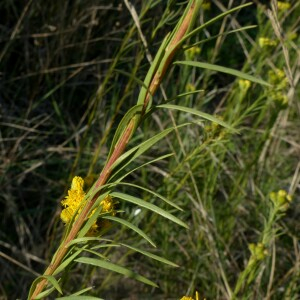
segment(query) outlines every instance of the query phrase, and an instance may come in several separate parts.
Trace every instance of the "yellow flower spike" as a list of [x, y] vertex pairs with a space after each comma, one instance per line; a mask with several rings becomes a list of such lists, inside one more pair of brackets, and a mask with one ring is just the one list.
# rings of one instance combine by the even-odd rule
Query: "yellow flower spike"
[[71, 188], [71, 190], [83, 191], [84, 181], [80, 176], [75, 176], [72, 181]]
[[60, 216], [63, 222], [68, 223], [70, 222], [73, 216], [79, 207], [81, 203], [85, 196], [85, 193], [83, 189], [84, 183], [83, 179], [79, 176], [75, 176], [72, 181], [71, 187], [68, 191], [68, 196], [66, 196], [64, 200], [61, 201], [61, 203], [64, 208], [62, 211]]
[[[82, 202], [86, 194], [83, 189], [84, 184], [84, 180], [79, 176], [75, 176], [72, 181], [71, 187], [68, 191], [68, 196], [66, 196], [64, 200], [61, 201], [61, 203], [64, 208], [60, 215], [61, 220], [65, 223], [70, 223], [76, 213], [75, 220], [81, 211], [84, 204]], [[110, 227], [110, 222], [106, 220], [102, 220], [99, 217], [94, 223], [89, 230], [86, 235], [89, 236], [97, 236], [99, 233], [99, 229], [105, 229]], [[115, 214], [114, 209], [114, 204], [110, 195], [108, 195], [101, 201], [100, 205], [102, 206], [102, 212], [106, 213], [109, 212], [113, 215]], [[94, 214], [97, 209], [96, 207], [87, 218], [90, 218]]]
[[278, 10], [283, 11], [288, 10], [291, 6], [291, 4], [287, 2], [277, 1]]

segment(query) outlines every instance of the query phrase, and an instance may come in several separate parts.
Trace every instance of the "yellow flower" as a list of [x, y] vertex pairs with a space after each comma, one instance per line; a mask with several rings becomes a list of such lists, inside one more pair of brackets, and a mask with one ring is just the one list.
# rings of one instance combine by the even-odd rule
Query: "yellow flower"
[[288, 32], [287, 35], [287, 39], [291, 41], [297, 38], [297, 33], [295, 32]]
[[195, 298], [187, 296], [183, 296], [180, 300], [200, 300], [199, 295], [199, 294], [196, 290], [195, 297]]
[[268, 80], [270, 84], [274, 85], [276, 89], [282, 89], [287, 87], [288, 81], [284, 71], [276, 68], [276, 69], [268, 71]]
[[65, 223], [69, 223], [71, 220], [73, 216], [78, 209], [81, 203], [85, 196], [85, 193], [83, 189], [84, 183], [83, 179], [79, 176], [75, 176], [72, 181], [71, 188], [68, 192], [68, 196], [66, 196], [64, 200], [61, 201], [61, 203], [64, 208], [61, 213], [61, 218]]
[[[72, 181], [71, 187], [68, 191], [68, 196], [66, 196], [64, 200], [61, 201], [61, 203], [64, 208], [60, 215], [61, 218], [64, 223], [70, 223], [75, 214], [75, 220], [81, 211], [85, 203], [82, 203], [86, 195], [83, 189], [84, 184], [84, 180], [79, 176], [75, 176]], [[101, 213], [105, 213], [109, 212], [113, 215], [115, 214], [114, 209], [114, 204], [111, 196], [107, 195], [101, 202], [100, 204], [102, 207]], [[101, 220], [96, 220], [92, 226], [86, 236], [95, 236], [98, 232], [99, 228], [103, 229], [109, 227], [109, 222], [105, 222], [108, 220], [103, 220], [99, 219]], [[89, 218], [96, 212], [96, 208], [90, 213]]]
[[195, 56], [199, 54], [200, 54], [201, 50], [201, 48], [197, 46], [194, 46], [190, 48], [185, 51], [185, 53], [187, 57], [187, 59], [191, 59], [190, 60], [194, 59]]
[[249, 245], [249, 249], [251, 253], [251, 257], [250, 261], [255, 261], [262, 260], [268, 255], [268, 251], [263, 243], [258, 243], [256, 244], [252, 243], [250, 244]]
[[291, 4], [287, 2], [277, 1], [278, 9], [279, 10], [283, 11], [288, 10], [291, 6]]
[[280, 190], [276, 193], [277, 192], [271, 192], [270, 194], [270, 198], [276, 208], [281, 211], [284, 212], [287, 210], [292, 200], [292, 196], [288, 194], [285, 190]]
[[259, 40], [259, 44], [261, 48], [270, 46], [271, 47], [275, 46], [277, 45], [277, 41], [272, 40], [268, 38], [262, 37], [260, 37]]
[[204, 10], [210, 10], [211, 8], [211, 2], [208, 0], [204, 0], [201, 6], [203, 9]]
[[196, 89], [195, 85], [191, 84], [193, 83], [188, 83], [186, 86], [187, 93], [188, 92], [194, 92]]
[[251, 85], [251, 82], [248, 80], [239, 79], [238, 83], [241, 90], [242, 90], [245, 94], [250, 87]]

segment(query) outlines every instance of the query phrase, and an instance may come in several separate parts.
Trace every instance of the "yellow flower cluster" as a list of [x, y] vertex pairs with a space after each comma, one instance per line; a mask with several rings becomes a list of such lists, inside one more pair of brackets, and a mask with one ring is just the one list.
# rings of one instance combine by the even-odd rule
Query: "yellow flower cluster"
[[209, 0], [204, 0], [201, 6], [203, 9], [204, 10], [210, 10], [211, 8], [211, 1]]
[[200, 300], [199, 294], [196, 290], [195, 297], [195, 298], [187, 296], [183, 296], [180, 300]]
[[189, 92], [194, 92], [196, 89], [195, 85], [191, 83], [188, 83], [186, 86], [186, 91]]
[[250, 262], [259, 261], [257, 260], [262, 260], [268, 255], [268, 251], [263, 243], [258, 243], [256, 244], [253, 243], [249, 244], [249, 249], [251, 253], [251, 257]]
[[277, 45], [277, 41], [273, 40], [269, 38], [264, 37], [260, 37], [258, 43], [259, 41], [259, 45], [261, 48], [268, 47], [275, 47]]
[[187, 59], [192, 60], [196, 57], [195, 56], [201, 53], [201, 48], [197, 46], [194, 46], [190, 48], [185, 51], [185, 52]]
[[277, 89], [282, 89], [287, 87], [288, 81], [287, 77], [286, 76], [284, 71], [276, 68], [277, 69], [271, 70], [268, 73], [268, 80], [270, 84], [275, 85]]
[[279, 211], [284, 212], [288, 209], [290, 204], [292, 200], [292, 196], [288, 194], [285, 190], [280, 190], [277, 192], [271, 192], [270, 195], [270, 199], [273, 203], [274, 205]]
[[270, 70], [268, 73], [268, 82], [273, 86], [271, 90], [270, 91], [269, 96], [275, 101], [281, 105], [285, 106], [288, 102], [288, 99], [286, 94], [284, 91], [288, 85], [288, 80], [286, 76], [284, 71], [279, 69], [273, 69], [275, 70]]
[[277, 1], [278, 9], [278, 10], [283, 11], [288, 10], [291, 6], [291, 4], [287, 2]]
[[[68, 191], [68, 196], [64, 197], [66, 198], [60, 202], [64, 208], [60, 215], [61, 218], [64, 223], [70, 223], [70, 222], [75, 214], [75, 218], [77, 218], [83, 207], [85, 203], [83, 201], [86, 195], [83, 189], [84, 184], [84, 180], [79, 176], [75, 176], [72, 181], [71, 187]], [[110, 195], [108, 195], [99, 203], [102, 207], [101, 213], [105, 213], [110, 212], [115, 215], [114, 208], [114, 204]], [[99, 227], [96, 222], [92, 226], [90, 232], [86, 235], [94, 235]], [[91, 213], [89, 217], [93, 215], [96, 210], [95, 208]], [[107, 224], [104, 222], [102, 222], [103, 224]]]

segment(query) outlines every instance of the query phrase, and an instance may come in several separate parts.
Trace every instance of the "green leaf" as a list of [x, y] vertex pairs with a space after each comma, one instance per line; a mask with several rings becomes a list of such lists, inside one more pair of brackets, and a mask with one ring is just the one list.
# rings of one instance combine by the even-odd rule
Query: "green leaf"
[[95, 212], [91, 215], [78, 234], [78, 238], [80, 238], [84, 237], [91, 227], [96, 221], [99, 216], [99, 215], [102, 210], [102, 206], [98, 204], [110, 193], [108, 192], [103, 193], [105, 194], [100, 195], [94, 205], [91, 210], [92, 211], [97, 207]]
[[121, 182], [117, 184], [120, 185], [122, 185], [131, 186], [145, 191], [155, 196], [171, 206], [181, 211], [183, 211], [184, 210], [177, 205], [161, 195], [151, 190], [141, 186], [129, 183], [123, 182]]
[[270, 84], [263, 80], [247, 74], [243, 72], [233, 69], [213, 64], [191, 61], [176, 61], [178, 62], [174, 62], [174, 64], [180, 64], [192, 66], [196, 67], [224, 73], [232, 75], [241, 78], [267, 86], [271, 86]]
[[225, 122], [209, 114], [190, 108], [187, 107], [170, 104], [163, 104], [161, 105], [155, 106], [158, 108], [163, 108], [179, 110], [185, 112], [192, 114], [211, 121], [216, 123], [234, 132], [239, 132], [231, 126]]
[[204, 39], [200, 41], [190, 45], [184, 47], [184, 51], [193, 47], [198, 46], [207, 42], [215, 39], [221, 36], [225, 37], [226, 36], [230, 34], [238, 32], [243, 31], [250, 29], [253, 29], [259, 27], [256, 25], [249, 25], [251, 26], [247, 26], [236, 29], [219, 34], [209, 37], [211, 38]]
[[122, 274], [128, 277], [139, 281], [154, 287], [158, 287], [155, 283], [148, 279], [126, 268], [107, 261], [91, 258], [85, 257], [81, 257], [75, 260], [77, 261], [77, 262], [91, 265], [106, 269], [117, 273]]
[[[148, 91], [149, 86], [154, 75], [165, 53], [165, 49], [167, 46], [170, 38], [170, 34], [168, 34], [164, 39], [153, 61], [144, 81], [144, 84], [140, 91], [137, 104], [139, 105], [143, 105]], [[151, 103], [150, 102], [147, 106], [146, 113], [151, 104]]]
[[48, 280], [59, 293], [62, 294], [62, 291], [57, 280], [56, 280], [54, 276], [48, 275], [44, 275], [40, 276]]
[[[111, 168], [113, 169], [118, 165], [120, 164], [129, 157], [131, 158], [123, 165], [119, 168], [117, 172], [119, 172], [123, 169], [132, 161], [149, 149], [152, 146], [171, 132], [175, 129], [175, 127], [171, 127], [166, 129], [137, 146], [127, 151], [117, 159]], [[180, 128], [188, 125], [191, 123], [186, 123], [176, 127], [176, 128]]]
[[[120, 183], [123, 179], [133, 172], [150, 164], [157, 161], [162, 160], [169, 157], [174, 155], [172, 152], [171, 154], [167, 154], [159, 157], [150, 161], [148, 161], [145, 163], [131, 170], [124, 175], [120, 177], [113, 183], [110, 184], [112, 185], [116, 185]], [[115, 177], [115, 175], [119, 172], [116, 172], [111, 178]]]
[[208, 26], [223, 18], [231, 13], [248, 6], [253, 4], [251, 3], [248, 3], [238, 6], [226, 11], [223, 13], [211, 19], [205, 23], [193, 30], [191, 32], [184, 36], [184, 37], [179, 43], [179, 45], [184, 43], [187, 40], [196, 34], [197, 34], [202, 30]]
[[53, 273], [53, 275], [55, 275], [59, 273], [65, 269], [72, 261], [74, 261], [75, 258], [83, 251], [86, 246], [87, 248], [87, 245], [85, 245], [85, 246], [75, 252], [69, 257], [63, 261]]
[[72, 245], [79, 243], [87, 243], [91, 241], [99, 241], [103, 240], [99, 237], [80, 237], [82, 238], [77, 238], [71, 241], [68, 245], [69, 248]]
[[188, 229], [188, 226], [183, 222], [176, 217], [164, 210], [153, 204], [147, 202], [139, 198], [127, 194], [116, 192], [114, 192], [110, 194], [112, 195], [110, 196], [125, 200], [126, 201], [137, 205], [148, 209], [172, 221], [177, 224], [182, 226]]
[[155, 243], [140, 229], [136, 226], [129, 222], [120, 218], [112, 216], [104, 216], [101, 218], [106, 219], [107, 219], [121, 224], [131, 229], [141, 236], [146, 240], [153, 246], [156, 247]]
[[68, 296], [77, 296], [82, 294], [88, 291], [93, 289], [93, 287], [88, 287], [86, 288], [85, 288], [70, 295]]
[[42, 278], [44, 278], [48, 280], [48, 282], [52, 284], [52, 287], [42, 292], [35, 297], [35, 299], [41, 299], [48, 295], [55, 289], [61, 294], [62, 294], [62, 291], [57, 280], [53, 277], [55, 276], [47, 275], [41, 275], [35, 279], [30, 289], [29, 295], [28, 296], [28, 300], [32, 298], [31, 297], [37, 284], [39, 283]]
[[174, 267], [179, 267], [178, 265], [166, 259], [151, 253], [147, 251], [142, 250], [132, 246], [125, 244], [122, 243], [120, 244], [126, 247], [142, 254], [153, 259], [161, 262], [165, 264], [170, 265]]

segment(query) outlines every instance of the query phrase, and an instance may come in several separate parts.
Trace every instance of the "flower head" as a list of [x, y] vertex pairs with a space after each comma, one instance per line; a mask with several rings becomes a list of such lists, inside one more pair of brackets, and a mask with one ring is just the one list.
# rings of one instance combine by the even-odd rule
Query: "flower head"
[[210, 10], [211, 8], [211, 4], [210, 0], [204, 0], [201, 6], [203, 9], [204, 10]]
[[185, 52], [187, 59], [192, 60], [199, 54], [200, 54], [201, 50], [201, 48], [197, 46], [193, 46], [193, 47], [188, 48]]
[[245, 94], [250, 87], [251, 85], [251, 82], [249, 80], [239, 79], [238, 82], [240, 88]]
[[278, 10], [283, 11], [288, 10], [291, 6], [291, 4], [287, 2], [277, 1]]
[[249, 245], [249, 249], [251, 253], [251, 260], [249, 261], [255, 261], [262, 260], [268, 255], [268, 251], [263, 243], [258, 243], [256, 244], [252, 243], [250, 244]]
[[[84, 180], [79, 176], [75, 176], [72, 181], [71, 187], [68, 191], [68, 195], [61, 202], [63, 209], [60, 215], [63, 222], [67, 224], [71, 222], [72, 218], [77, 218], [83, 207], [86, 202], [84, 200], [86, 194], [83, 189], [84, 184]], [[114, 203], [111, 196], [107, 195], [100, 203], [102, 207], [101, 213], [108, 213], [115, 214], [114, 207]], [[106, 220], [97, 219], [91, 227], [87, 235], [89, 236], [93, 236], [98, 234], [99, 228], [104, 229], [104, 227], [109, 227]], [[96, 207], [88, 217], [89, 218], [96, 212]]]
[[199, 294], [196, 290], [195, 297], [195, 298], [187, 296], [183, 296], [180, 300], [200, 300], [199, 295]]
[[260, 37], [259, 40], [259, 45], [261, 48], [268, 47], [273, 47], [277, 45], [277, 41], [272, 40], [268, 38], [262, 37]]
[[289, 194], [284, 190], [280, 190], [276, 193], [277, 192], [271, 192], [270, 195], [270, 199], [273, 203], [274, 205], [279, 211], [284, 212], [287, 210], [292, 200], [292, 196]]

